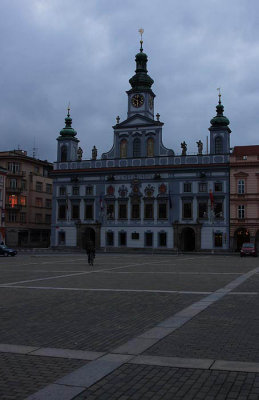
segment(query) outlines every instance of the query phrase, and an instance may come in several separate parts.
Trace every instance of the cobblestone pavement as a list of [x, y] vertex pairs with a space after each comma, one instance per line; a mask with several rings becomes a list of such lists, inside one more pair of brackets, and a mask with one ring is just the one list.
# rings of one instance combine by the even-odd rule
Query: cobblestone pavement
[[[127, 293], [76, 292], [23, 290], [2, 288], [0, 292], [0, 304], [5, 304], [0, 310], [1, 319], [0, 330], [0, 343], [18, 344], [23, 345], [64, 348], [99, 351], [107, 351], [123, 343], [136, 335], [141, 333], [200, 298], [200, 295], [156, 294], [149, 293], [145, 294], [135, 293], [134, 295]], [[16, 303], [6, 304], [10, 290], [12, 295], [16, 298]]]
[[259, 308], [259, 296], [235, 296], [229, 295], [210, 306], [196, 317], [179, 329], [149, 349], [145, 354], [154, 355], [161, 355], [179, 357], [208, 358], [240, 361], [259, 362], [259, 316], [258, 312]]
[[[0, 259], [0, 399], [24, 399], [29, 396], [30, 400], [113, 399], [173, 399], [221, 400], [226, 399], [259, 400], [259, 319], [258, 315], [259, 301], [258, 263], [256, 259], [242, 258], [236, 256], [182, 255], [98, 254], [94, 270], [87, 266], [85, 253], [60, 255], [19, 255], [13, 258]], [[153, 358], [142, 358], [143, 366], [133, 358], [140, 354], [163, 357], [163, 365]], [[222, 372], [211, 366], [218, 360], [234, 360], [236, 364], [223, 365]], [[18, 354], [24, 345], [39, 348], [40, 355], [34, 349], [35, 354]], [[80, 360], [80, 350], [105, 353], [86, 353], [84, 360]], [[1, 343], [13, 345], [4, 347]], [[79, 353], [68, 352], [74, 349]]]
[[14, 400], [22, 400], [32, 393], [37, 391], [45, 386], [49, 383], [54, 381], [65, 374], [70, 372], [86, 363], [85, 361], [47, 357], [42, 357], [36, 356], [11, 354], [7, 353], [2, 353], [0, 356], [0, 396], [1, 400], [13, 399]]
[[79, 400], [145, 400], [149, 399], [156, 400], [160, 399], [167, 400], [232, 400], [236, 399], [243, 400], [258, 400], [259, 396], [259, 374], [238, 372], [202, 370], [198, 369], [174, 368], [151, 366], [140, 366], [125, 364], [104, 379], [95, 384], [74, 399]]

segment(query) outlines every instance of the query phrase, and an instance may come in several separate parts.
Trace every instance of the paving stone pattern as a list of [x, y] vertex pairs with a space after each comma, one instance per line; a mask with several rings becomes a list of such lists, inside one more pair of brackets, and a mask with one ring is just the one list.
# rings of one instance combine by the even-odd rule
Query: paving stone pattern
[[254, 362], [259, 362], [259, 301], [259, 296], [237, 296], [229, 295], [210, 306], [196, 317], [175, 332], [147, 350], [144, 354], [193, 358], [205, 358]]
[[141, 293], [123, 293], [75, 292], [21, 289], [3, 289], [0, 292], [0, 305], [1, 298], [15, 293], [17, 302], [12, 301], [9, 306], [7, 302], [0, 310], [0, 343], [27, 345], [34, 346], [76, 349], [98, 351], [107, 351], [121, 344], [152, 327], [178, 311], [201, 298], [201, 296], [193, 295], [184, 296], [176, 294]]
[[55, 358], [13, 354], [5, 353], [0, 353], [0, 396], [1, 400], [24, 400], [28, 395], [32, 394], [66, 374], [86, 364], [86, 361], [78, 360]]
[[121, 367], [79, 395], [74, 398], [77, 400], [144, 400], [150, 399], [155, 400], [236, 400], [258, 400], [259, 396], [259, 374], [235, 372], [192, 369], [134, 365], [125, 364]]
[[114, 289], [118, 288], [122, 289], [141, 290], [195, 291], [203, 291], [207, 292], [214, 291], [226, 285], [237, 277], [234, 275], [214, 275], [212, 280], [205, 275], [194, 275], [168, 274], [161, 274], [159, 277], [155, 274], [150, 274], [147, 280], [147, 274], [130, 274], [104, 273], [99, 272], [95, 274], [90, 274], [54, 279], [43, 280], [35, 282], [23, 283], [22, 286], [52, 287], [73, 288], [87, 288], [110, 289]]
[[238, 287], [235, 291], [240, 292], [254, 292], [259, 293], [259, 274], [255, 274], [254, 276], [250, 278], [243, 284]]

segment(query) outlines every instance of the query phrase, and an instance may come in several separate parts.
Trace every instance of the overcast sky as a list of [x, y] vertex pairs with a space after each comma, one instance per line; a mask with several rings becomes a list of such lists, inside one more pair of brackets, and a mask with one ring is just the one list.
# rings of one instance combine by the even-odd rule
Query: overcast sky
[[258, 144], [259, 121], [258, 117], [259, 99], [259, 0], [72, 0], [1, 0], [0, 27], [0, 83], [0, 97], [1, 151], [20, 147], [32, 155], [33, 147], [37, 147], [37, 157], [53, 162], [56, 158], [56, 138], [63, 127], [67, 105], [70, 100], [73, 126], [77, 131], [84, 159], [90, 158], [93, 145], [97, 147], [99, 156], [110, 149], [113, 143], [113, 128], [117, 114], [123, 121], [127, 114], [127, 96], [125, 91], [131, 89], [128, 80], [135, 72], [135, 55], [139, 50], [139, 28], [144, 28], [144, 50], [148, 56], [148, 72], [155, 82], [152, 88], [155, 94], [155, 113], [159, 112], [163, 123], [163, 144], [180, 154], [180, 142], [186, 140], [189, 153], [197, 152], [196, 143], [200, 138], [205, 144], [211, 117], [215, 116], [215, 107], [217, 103], [217, 87], [221, 88], [225, 114], [230, 119], [231, 137], [231, 146], [253, 144]]

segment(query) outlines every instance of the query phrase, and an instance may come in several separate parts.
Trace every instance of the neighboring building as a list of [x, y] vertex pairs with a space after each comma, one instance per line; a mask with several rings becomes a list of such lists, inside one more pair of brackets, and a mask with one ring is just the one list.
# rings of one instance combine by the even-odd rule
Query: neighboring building
[[141, 41], [141, 50], [136, 56], [136, 74], [130, 79], [131, 89], [127, 91], [127, 119], [120, 122], [119, 116], [114, 127], [113, 147], [98, 159], [94, 146], [91, 160], [82, 160], [82, 150], [78, 145], [77, 132], [73, 129], [69, 109], [65, 125], [57, 139], [57, 161], [54, 165], [53, 178], [53, 193], [52, 246], [76, 246], [84, 248], [88, 240], [95, 241], [96, 247], [109, 248], [139, 248], [170, 249], [187, 251], [229, 249], [229, 164], [230, 134], [229, 121], [223, 114], [224, 108], [219, 97], [216, 116], [211, 120], [210, 133], [210, 154], [202, 154], [202, 142], [198, 141], [197, 154], [190, 155], [186, 154], [186, 143], [182, 142], [182, 156], [175, 155], [173, 150], [166, 148], [162, 142], [162, 124], [158, 113], [154, 120], [154, 105], [155, 95], [151, 88], [154, 80], [147, 74], [147, 55], [143, 52]]
[[7, 171], [4, 168], [0, 167], [0, 243], [5, 242], [5, 197], [6, 197], [5, 193], [6, 179], [6, 175]]
[[48, 247], [50, 243], [51, 212], [52, 208], [52, 180], [48, 175], [53, 168], [51, 163], [27, 156], [27, 152], [22, 150], [7, 151], [0, 152], [0, 165], [7, 170], [6, 185], [5, 214], [5, 218], [6, 244], [10, 246], [33, 247]]
[[259, 251], [259, 145], [254, 145], [252, 146], [235, 146], [230, 157], [230, 228], [231, 248], [236, 251], [240, 250], [243, 242], [254, 242]]

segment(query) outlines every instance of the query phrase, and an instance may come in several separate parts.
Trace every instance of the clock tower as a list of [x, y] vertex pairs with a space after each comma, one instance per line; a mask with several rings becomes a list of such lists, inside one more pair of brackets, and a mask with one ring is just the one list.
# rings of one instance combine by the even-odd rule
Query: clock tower
[[154, 82], [152, 78], [147, 74], [147, 63], [148, 59], [147, 55], [143, 51], [143, 41], [142, 39], [143, 29], [140, 29], [141, 38], [140, 43], [141, 44], [140, 51], [135, 57], [136, 65], [135, 75], [129, 80], [129, 82], [132, 88], [127, 92], [128, 96], [128, 118], [136, 114], [140, 114], [154, 120], [154, 101], [155, 95], [152, 90], [151, 87]]

